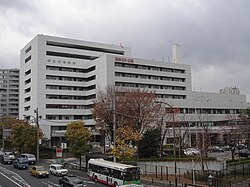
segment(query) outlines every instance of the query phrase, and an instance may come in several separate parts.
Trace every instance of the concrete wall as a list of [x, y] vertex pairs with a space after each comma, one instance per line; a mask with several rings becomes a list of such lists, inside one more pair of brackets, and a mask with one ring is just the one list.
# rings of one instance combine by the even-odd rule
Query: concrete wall
[[[141, 171], [143, 174], [148, 173], [156, 173], [156, 169], [159, 174], [161, 171], [161, 167], [163, 173], [174, 174], [175, 172], [175, 163], [172, 161], [168, 162], [138, 162], [137, 165], [138, 166], [140, 167]], [[186, 162], [178, 162], [180, 161], [176, 162], [177, 169], [177, 173], [183, 174], [187, 172], [188, 171], [190, 172], [192, 169], [197, 170], [202, 170], [202, 167], [200, 162], [195, 162], [189, 161], [191, 162], [184, 161]], [[219, 171], [225, 168], [226, 168], [225, 163], [218, 161], [206, 161], [205, 163], [204, 161], [204, 166], [205, 170], [210, 170]], [[165, 171], [168, 170], [167, 172]]]

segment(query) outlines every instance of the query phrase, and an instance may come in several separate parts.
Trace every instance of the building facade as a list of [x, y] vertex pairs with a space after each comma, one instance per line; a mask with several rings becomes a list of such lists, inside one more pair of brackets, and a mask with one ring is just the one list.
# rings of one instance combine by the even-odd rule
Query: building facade
[[0, 116], [5, 116], [9, 117], [18, 118], [19, 116], [19, 73], [19, 69], [0, 69]]
[[[111, 45], [42, 35], [38, 35], [21, 50], [20, 67], [20, 98], [19, 117], [31, 120], [35, 118], [34, 110], [39, 108], [39, 124], [45, 135], [51, 141], [52, 145], [59, 145], [63, 138], [67, 123], [77, 120], [84, 120], [86, 126], [92, 130], [92, 134], [98, 133], [95, 128], [95, 124], [92, 115], [93, 99], [94, 101], [99, 90], [103, 90], [109, 85], [114, 85], [120, 87], [137, 88], [141, 88], [149, 90], [154, 90], [159, 100], [163, 101], [179, 108], [180, 112], [177, 119], [181, 121], [185, 116], [185, 120], [190, 122], [190, 127], [197, 126], [197, 115], [198, 113], [213, 125], [213, 122], [222, 120], [227, 115], [236, 116], [239, 112], [239, 110], [247, 107], [246, 96], [242, 95], [232, 95], [213, 93], [193, 92], [191, 82], [191, 66], [186, 64], [174, 63], [142, 59], [131, 57], [130, 48], [115, 45]], [[179, 49], [175, 53], [178, 58], [177, 62], [181, 59], [178, 53]]]

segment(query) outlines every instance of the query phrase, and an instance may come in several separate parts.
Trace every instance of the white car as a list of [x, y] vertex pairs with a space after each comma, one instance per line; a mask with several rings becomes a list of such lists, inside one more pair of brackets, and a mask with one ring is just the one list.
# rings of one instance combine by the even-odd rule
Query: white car
[[24, 153], [20, 155], [20, 157], [25, 158], [28, 160], [29, 164], [33, 165], [34, 164], [36, 163], [36, 157], [32, 154], [24, 154]]
[[68, 174], [68, 171], [63, 165], [59, 164], [51, 164], [49, 168], [49, 172], [52, 174], [59, 176], [63, 176]]
[[8, 155], [11, 160], [15, 160], [15, 157], [13, 153], [11, 152], [6, 152], [4, 153], [7, 157]]
[[200, 154], [200, 151], [198, 149], [194, 148], [188, 148], [184, 150], [184, 154], [188, 156], [191, 156]]

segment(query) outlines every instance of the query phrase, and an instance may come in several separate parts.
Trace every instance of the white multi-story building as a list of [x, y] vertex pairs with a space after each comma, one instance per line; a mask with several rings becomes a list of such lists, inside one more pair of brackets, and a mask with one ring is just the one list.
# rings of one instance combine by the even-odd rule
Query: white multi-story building
[[[190, 65], [142, 59], [131, 57], [129, 48], [121, 46], [96, 43], [70, 39], [42, 35], [38, 35], [21, 50], [20, 67], [20, 100], [19, 117], [29, 120], [35, 117], [34, 110], [39, 110], [39, 125], [46, 137], [51, 140], [52, 145], [59, 145], [66, 129], [66, 124], [75, 120], [84, 120], [86, 126], [90, 127], [94, 134], [95, 124], [92, 118], [92, 114], [91, 109], [98, 90], [104, 89], [109, 85], [115, 85], [121, 87], [145, 88], [149, 90], [154, 89], [159, 99], [172, 105], [179, 108], [186, 121], [189, 121], [191, 126], [196, 117], [195, 112], [208, 117], [205, 119], [212, 123], [215, 121], [221, 121], [228, 115], [237, 115], [240, 109], [247, 108], [246, 96], [242, 95], [230, 95], [213, 93], [193, 92], [191, 89], [191, 69]], [[179, 46], [173, 46], [179, 50], [175, 50], [176, 62], [180, 62]]]

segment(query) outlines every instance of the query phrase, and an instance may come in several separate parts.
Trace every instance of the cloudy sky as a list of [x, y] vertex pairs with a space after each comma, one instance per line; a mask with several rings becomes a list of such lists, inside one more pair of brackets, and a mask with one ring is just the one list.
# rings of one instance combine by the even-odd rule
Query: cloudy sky
[[179, 42], [182, 46], [182, 63], [190, 64], [192, 68], [192, 84], [193, 90], [198, 91], [219, 92], [220, 88], [237, 86], [242, 94], [250, 96], [250, 88], [249, 84], [250, 76], [250, 4], [250, 0], [130, 0], [0, 0], [0, 68], [19, 68], [19, 52], [22, 47], [34, 37], [38, 34], [43, 34], [118, 45], [122, 43], [123, 46], [131, 47], [133, 57], [159, 60], [168, 59], [171, 54], [171, 45]]

